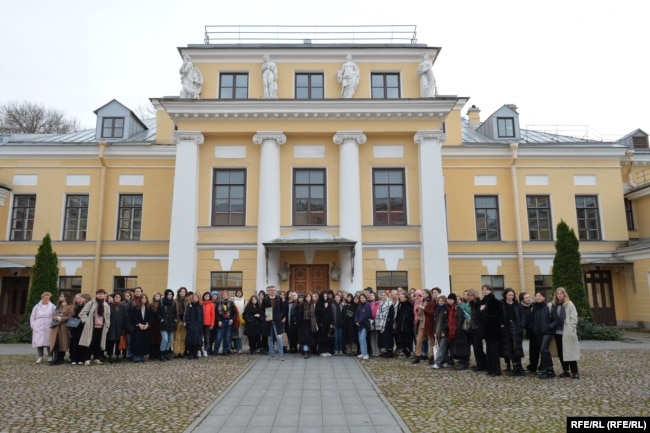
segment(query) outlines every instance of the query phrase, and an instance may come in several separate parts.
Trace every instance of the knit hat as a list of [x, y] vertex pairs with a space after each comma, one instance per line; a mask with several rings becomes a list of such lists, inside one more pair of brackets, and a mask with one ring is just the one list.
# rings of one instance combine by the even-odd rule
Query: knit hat
[[214, 290], [209, 293], [213, 296], [215, 295], [219, 295], [219, 292], [215, 290]]
[[457, 301], [457, 295], [454, 293], [450, 293], [447, 298], [448, 300], [452, 300]]

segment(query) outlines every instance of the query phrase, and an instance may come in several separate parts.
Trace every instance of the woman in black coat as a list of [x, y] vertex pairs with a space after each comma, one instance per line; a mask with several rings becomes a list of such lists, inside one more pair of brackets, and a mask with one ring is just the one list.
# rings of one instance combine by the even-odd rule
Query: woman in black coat
[[193, 293], [190, 298], [191, 302], [187, 305], [184, 316], [184, 322], [186, 330], [186, 334], [185, 345], [191, 359], [198, 359], [198, 352], [203, 344], [203, 309], [198, 294]]
[[133, 356], [133, 362], [143, 362], [145, 356], [149, 353], [150, 343], [150, 327], [151, 323], [154, 319], [154, 314], [148, 304], [148, 299], [147, 295], [143, 293], [140, 297], [137, 305], [129, 310], [129, 320], [133, 329], [130, 346], [130, 351]]
[[113, 302], [110, 306], [111, 312], [110, 316], [111, 318], [110, 326], [107, 334], [106, 349], [108, 359], [108, 363], [119, 362], [119, 342], [122, 335], [125, 331], [125, 327], [128, 316], [128, 308], [122, 302], [121, 293], [118, 292], [113, 295]]
[[310, 357], [310, 349], [316, 344], [313, 336], [318, 330], [316, 315], [316, 309], [315, 304], [312, 299], [312, 295], [307, 292], [298, 310], [298, 342], [299, 346], [303, 351], [305, 360]]
[[454, 300], [448, 302], [450, 306], [448, 323], [449, 331], [449, 338], [448, 336], [451, 357], [458, 360], [457, 370], [467, 370], [469, 366], [470, 348], [468, 341], [469, 336], [463, 328], [464, 323], [466, 319], [465, 314], [461, 305], [457, 303], [457, 295], [451, 293], [447, 300]]
[[513, 375], [518, 376], [523, 376], [524, 374], [521, 362], [523, 355], [523, 333], [524, 329], [521, 306], [516, 299], [514, 290], [510, 288], [505, 288], [503, 296], [502, 305], [505, 322], [505, 326], [503, 334], [502, 354], [505, 358], [513, 363]]
[[243, 316], [245, 323], [244, 335], [248, 337], [250, 354], [256, 353], [260, 348], [262, 329], [261, 325], [263, 321], [264, 311], [263, 312], [258, 296], [252, 295], [249, 300], [244, 309]]
[[483, 284], [482, 289], [484, 297], [481, 301], [480, 312], [480, 323], [484, 330], [484, 334], [486, 342], [486, 368], [488, 376], [501, 376], [501, 371], [499, 353], [502, 331], [504, 324], [504, 319], [502, 305], [496, 298], [492, 286]]
[[358, 301], [358, 295], [356, 298], [351, 294], [346, 294], [346, 303], [344, 307], [344, 316], [343, 339], [346, 353], [350, 356], [356, 356], [358, 353], [358, 330], [354, 318]]
[[332, 348], [332, 342], [330, 338], [330, 331], [333, 327], [333, 322], [334, 318], [332, 310], [332, 301], [328, 296], [328, 292], [324, 291], [316, 304], [316, 316], [318, 328], [318, 350], [321, 356], [331, 356]]
[[414, 335], [414, 310], [413, 305], [410, 301], [407, 292], [403, 292], [399, 294], [399, 301], [396, 314], [395, 321], [396, 342], [397, 350], [401, 352], [405, 357], [409, 357], [411, 352]]
[[539, 351], [541, 355], [541, 362], [539, 368], [541, 372], [540, 378], [546, 379], [555, 377], [550, 350], [550, 344], [558, 324], [558, 318], [556, 309], [547, 306], [545, 294], [541, 291], [535, 292], [535, 302], [531, 316], [532, 326], [536, 341], [539, 341]]

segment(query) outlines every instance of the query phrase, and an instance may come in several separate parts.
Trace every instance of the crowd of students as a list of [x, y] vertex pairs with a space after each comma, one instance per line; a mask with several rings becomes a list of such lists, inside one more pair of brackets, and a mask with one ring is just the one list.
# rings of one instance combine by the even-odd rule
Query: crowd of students
[[88, 294], [77, 294], [72, 301], [62, 292], [56, 305], [50, 302], [51, 294], [46, 291], [32, 312], [33, 345], [38, 351], [37, 363], [41, 363], [47, 348], [50, 365], [62, 364], [68, 350], [72, 365], [87, 365], [118, 362], [127, 358], [137, 363], [146, 359], [168, 361], [174, 357], [194, 359], [221, 354], [242, 353], [245, 339], [251, 354], [267, 353], [270, 359], [284, 360], [285, 353], [299, 353], [306, 359], [313, 355], [326, 356], [356, 356], [363, 360], [373, 357], [410, 357], [415, 365], [427, 360], [433, 369], [454, 367], [459, 370], [469, 369], [471, 353], [476, 361], [473, 370], [495, 376], [502, 375], [502, 358], [514, 377], [525, 375], [522, 363], [524, 336], [529, 338], [529, 364], [525, 369], [543, 379], [555, 377], [551, 351], [559, 356], [563, 377], [579, 378], [577, 362], [581, 356], [577, 335], [577, 312], [564, 287], [556, 289], [552, 302], [547, 302], [544, 292], [536, 292], [534, 300], [524, 291], [517, 297], [513, 289], [504, 289], [502, 301], [496, 298], [492, 287], [484, 285], [482, 299], [475, 289], [468, 290], [460, 297], [453, 293], [442, 295], [440, 289], [399, 289], [376, 292], [371, 288], [355, 293], [325, 291], [321, 293], [278, 292], [272, 285], [246, 300], [239, 288], [231, 298], [229, 290], [193, 293], [182, 287], [175, 293], [171, 290], [154, 294], [151, 299], [139, 288], [109, 295], [102, 289], [97, 290], [93, 300]]

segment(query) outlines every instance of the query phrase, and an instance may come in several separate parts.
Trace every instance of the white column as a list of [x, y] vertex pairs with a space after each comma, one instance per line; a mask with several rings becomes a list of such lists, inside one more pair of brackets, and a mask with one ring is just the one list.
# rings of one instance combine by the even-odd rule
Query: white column
[[440, 287], [445, 294], [450, 291], [449, 271], [448, 240], [441, 149], [442, 143], [446, 138], [442, 131], [434, 130], [422, 130], [415, 133], [414, 140], [419, 146], [419, 191], [420, 203], [422, 288]]
[[[362, 245], [361, 205], [359, 162], [359, 151], [358, 146], [365, 143], [367, 139], [361, 130], [341, 130], [334, 135], [333, 142], [340, 145], [339, 170], [340, 175], [339, 182], [339, 236], [356, 241], [353, 259], [351, 250], [347, 248], [340, 252], [341, 270], [340, 282], [342, 289], [352, 293], [363, 289]], [[352, 275], [352, 261], [354, 261], [354, 275]]]
[[286, 136], [280, 131], [258, 131], [253, 138], [253, 143], [261, 145], [259, 179], [257, 258], [256, 290], [264, 289], [268, 285], [274, 285], [278, 288], [280, 283], [278, 273], [280, 265], [279, 260], [279, 253], [275, 251], [269, 255], [268, 262], [266, 257], [264, 243], [280, 237], [280, 207], [281, 203], [280, 184], [280, 146], [286, 142]]
[[198, 236], [198, 184], [199, 172], [198, 168], [199, 152], [199, 147], [204, 141], [204, 136], [198, 131], [175, 131], [172, 136], [172, 142], [176, 144], [176, 160], [174, 176], [169, 247], [168, 272], [167, 288], [176, 291], [179, 287], [184, 286], [190, 291], [195, 291], [197, 251], [196, 247]]

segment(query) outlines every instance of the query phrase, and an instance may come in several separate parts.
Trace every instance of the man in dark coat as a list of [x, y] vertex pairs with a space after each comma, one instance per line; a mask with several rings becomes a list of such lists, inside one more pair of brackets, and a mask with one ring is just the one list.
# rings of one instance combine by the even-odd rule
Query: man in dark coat
[[481, 324], [484, 328], [484, 337], [486, 341], [486, 368], [488, 376], [500, 376], [501, 372], [499, 352], [502, 330], [505, 321], [502, 307], [500, 302], [496, 298], [492, 286], [488, 285], [482, 285], [483, 297], [480, 308], [480, 320]]
[[274, 346], [274, 341], [277, 341], [279, 360], [284, 361], [284, 356], [282, 337], [284, 330], [284, 325], [286, 321], [287, 311], [286, 305], [279, 296], [276, 296], [276, 287], [268, 285], [267, 290], [268, 296], [265, 297], [262, 303], [262, 307], [265, 314], [264, 333], [268, 340], [269, 350], [269, 359], [275, 359]]

